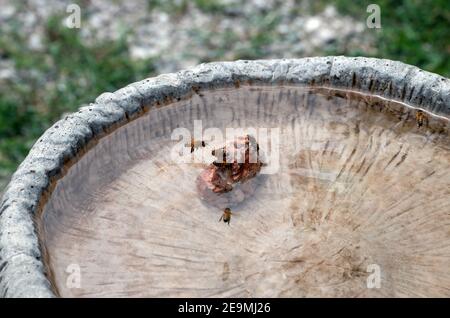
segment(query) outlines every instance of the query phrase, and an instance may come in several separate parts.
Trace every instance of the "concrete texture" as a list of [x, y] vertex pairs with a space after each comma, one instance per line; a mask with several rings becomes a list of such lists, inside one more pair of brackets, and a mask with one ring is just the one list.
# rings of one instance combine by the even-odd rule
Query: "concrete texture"
[[292, 84], [326, 86], [347, 89], [352, 89], [400, 101], [447, 118], [450, 114], [450, 80], [403, 63], [380, 59], [336, 57], [321, 57], [290, 60], [242, 61], [203, 64], [191, 70], [171, 74], [167, 74], [134, 83], [113, 93], [105, 93], [98, 97], [94, 103], [83, 107], [77, 112], [54, 124], [36, 143], [25, 160], [14, 175], [3, 197], [0, 209], [0, 295], [6, 297], [51, 297], [56, 294], [46, 276], [42, 252], [33, 218], [51, 192], [52, 180], [56, 180], [61, 174], [66, 163], [74, 159], [85, 150], [90, 141], [104, 136], [120, 126], [138, 117], [149, 109], [187, 97], [200, 90], [238, 86], [243, 83], [272, 85], [273, 84]]

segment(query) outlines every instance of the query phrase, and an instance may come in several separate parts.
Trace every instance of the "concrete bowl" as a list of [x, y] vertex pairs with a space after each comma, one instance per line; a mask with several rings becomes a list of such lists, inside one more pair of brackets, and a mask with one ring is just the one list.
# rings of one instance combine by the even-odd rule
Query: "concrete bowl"
[[[113, 93], [104, 93], [93, 102], [56, 123], [39, 138], [7, 187], [0, 206], [0, 295], [4, 297], [302, 297], [450, 297], [450, 145], [449, 141], [450, 80], [400, 62], [373, 58], [317, 57], [299, 59], [222, 62], [203, 64], [193, 69], [147, 79], [127, 86]], [[204, 162], [174, 162], [172, 155], [176, 142], [173, 137], [177, 128], [205, 133], [209, 128], [226, 134], [226, 128], [253, 128], [259, 136], [266, 131], [270, 137], [264, 150], [272, 162], [249, 197], [232, 207], [233, 215], [230, 226], [218, 221], [225, 206], [211, 206], [200, 200], [194, 182], [205, 166]]]

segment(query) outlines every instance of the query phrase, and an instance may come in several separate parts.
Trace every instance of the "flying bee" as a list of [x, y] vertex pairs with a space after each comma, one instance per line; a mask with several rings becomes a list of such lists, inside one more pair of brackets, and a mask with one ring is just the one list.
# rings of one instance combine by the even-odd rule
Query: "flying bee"
[[416, 118], [417, 126], [420, 128], [425, 123], [427, 126], [428, 124], [428, 118], [422, 110], [418, 110], [416, 113], [415, 118]]
[[191, 153], [195, 152], [193, 151], [201, 147], [206, 147], [206, 143], [204, 141], [200, 141], [196, 140], [193, 138], [191, 138], [191, 142], [186, 144], [185, 143], [185, 147], [189, 148], [191, 149]]
[[230, 208], [225, 208], [224, 212], [223, 213], [223, 214], [219, 220], [219, 222], [223, 220], [224, 223], [228, 223], [228, 225], [230, 225], [230, 221], [231, 219], [232, 213]]

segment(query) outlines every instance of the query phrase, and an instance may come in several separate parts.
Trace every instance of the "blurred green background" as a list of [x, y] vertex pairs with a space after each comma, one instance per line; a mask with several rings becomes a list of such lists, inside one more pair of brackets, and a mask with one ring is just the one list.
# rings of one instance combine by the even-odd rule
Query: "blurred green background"
[[[316, 55], [372, 56], [399, 60], [450, 78], [450, 0], [370, 1], [330, 1], [192, 0], [139, 0], [123, 2], [118, 1], [58, 1], [13, 1], [3, 0], [0, 18], [0, 194], [11, 174], [26, 155], [35, 141], [48, 127], [65, 113], [74, 111], [83, 104], [91, 102], [102, 92], [115, 90], [129, 83], [163, 72], [215, 60], [297, 57]], [[72, 2], [77, 3], [81, 9], [81, 29], [69, 29], [64, 24], [64, 19], [70, 14], [64, 9]], [[366, 28], [367, 7], [372, 2], [381, 7], [381, 29]]]

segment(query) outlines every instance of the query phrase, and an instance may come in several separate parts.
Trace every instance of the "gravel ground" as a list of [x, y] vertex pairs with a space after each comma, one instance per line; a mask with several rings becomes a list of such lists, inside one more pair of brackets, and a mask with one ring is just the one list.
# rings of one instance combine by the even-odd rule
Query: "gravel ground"
[[[87, 44], [104, 39], [116, 39], [126, 33], [132, 59], [154, 58], [159, 72], [170, 72], [193, 66], [203, 61], [220, 60], [232, 60], [238, 58], [254, 58], [297, 57], [321, 54], [332, 48], [347, 48], [353, 45], [364, 46], [370, 51], [371, 42], [363, 37], [365, 17], [359, 21], [339, 15], [333, 6], [324, 6], [323, 10], [314, 16], [304, 12], [311, 12], [309, 1], [300, 1], [256, 0], [214, 0], [214, 5], [196, 5], [209, 1], [143, 0], [115, 1], [102, 0], [90, 0], [80, 2], [82, 18], [80, 31]], [[29, 50], [39, 50], [42, 46], [42, 37], [43, 25], [50, 15], [57, 14], [68, 16], [65, 8], [74, 1], [60, 0], [31, 0], [18, 2], [14, 0], [0, 0], [0, 23], [4, 31], [13, 28], [19, 28], [22, 33], [27, 35]], [[0, 66], [0, 78], [12, 76], [11, 65], [8, 61], [1, 61]]]

